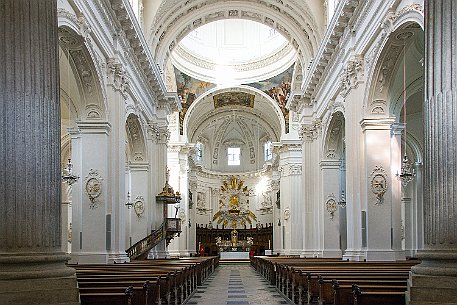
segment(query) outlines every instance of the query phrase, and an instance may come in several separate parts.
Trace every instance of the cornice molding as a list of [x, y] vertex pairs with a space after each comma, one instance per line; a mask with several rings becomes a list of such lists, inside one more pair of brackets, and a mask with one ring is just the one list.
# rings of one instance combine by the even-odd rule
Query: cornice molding
[[334, 16], [331, 21], [326, 32], [319, 48], [306, 77], [302, 87], [303, 93], [303, 99], [290, 99], [286, 107], [291, 110], [295, 111], [299, 108], [298, 101], [300, 101], [306, 105], [312, 104], [317, 85], [325, 78], [326, 71], [332, 58], [338, 55], [337, 49], [340, 41], [343, 35], [348, 30], [354, 12], [359, 5], [360, 0], [346, 0], [340, 2], [337, 7]]

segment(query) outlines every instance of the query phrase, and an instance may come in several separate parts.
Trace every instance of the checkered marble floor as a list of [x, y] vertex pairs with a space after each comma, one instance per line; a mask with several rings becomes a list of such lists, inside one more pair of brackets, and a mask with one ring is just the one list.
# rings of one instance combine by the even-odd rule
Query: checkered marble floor
[[186, 304], [195, 305], [234, 305], [257, 304], [266, 305], [289, 304], [277, 291], [275, 287], [271, 285], [248, 264], [231, 264], [227, 265], [221, 264], [202, 286], [199, 286], [196, 292]]

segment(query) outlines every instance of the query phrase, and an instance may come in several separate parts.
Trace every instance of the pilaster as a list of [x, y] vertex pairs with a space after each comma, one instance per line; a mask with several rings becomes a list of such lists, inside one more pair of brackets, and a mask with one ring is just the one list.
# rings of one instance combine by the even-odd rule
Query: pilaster
[[288, 255], [300, 255], [302, 248], [303, 233], [302, 228], [302, 179], [302, 173], [301, 146], [299, 140], [292, 143], [283, 144], [279, 151], [280, 157], [279, 166], [279, 170], [281, 174], [280, 184], [281, 204], [279, 221], [281, 222], [281, 227], [282, 253]]

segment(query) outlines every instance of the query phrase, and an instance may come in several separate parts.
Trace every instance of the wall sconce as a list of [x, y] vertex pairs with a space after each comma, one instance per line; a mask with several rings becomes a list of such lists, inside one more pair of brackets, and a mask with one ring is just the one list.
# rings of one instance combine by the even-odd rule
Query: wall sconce
[[129, 209], [133, 206], [133, 202], [132, 204], [131, 199], [130, 192], [128, 192], [127, 195], [127, 202], [125, 204], [128, 208]]
[[279, 217], [278, 220], [278, 226], [281, 226], [281, 222]]
[[189, 218], [188, 223], [188, 224], [189, 229], [192, 225], [191, 224], [191, 220]]

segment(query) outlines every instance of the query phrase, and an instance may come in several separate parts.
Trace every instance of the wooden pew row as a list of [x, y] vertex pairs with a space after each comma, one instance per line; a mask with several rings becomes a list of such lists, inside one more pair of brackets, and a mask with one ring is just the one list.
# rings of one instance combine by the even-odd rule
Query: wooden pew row
[[397, 305], [401, 305], [405, 304], [405, 290], [401, 291], [377, 291], [369, 290], [365, 287], [360, 286], [356, 285], [353, 285], [353, 295], [354, 305], [361, 305], [382, 304]]
[[[357, 284], [361, 287], [364, 300], [368, 298], [388, 298], [389, 292], [393, 295], [392, 299], [399, 299], [406, 290], [406, 285], [411, 266], [420, 263], [416, 260], [400, 262], [350, 262], [332, 259], [302, 259], [259, 257], [254, 257], [251, 262], [255, 269], [274, 285], [295, 304], [309, 304], [313, 303], [326, 304], [354, 304], [356, 295], [352, 290], [352, 284]], [[338, 284], [332, 286], [332, 281]]]
[[166, 304], [180, 304], [185, 302], [195, 290], [198, 284], [202, 283], [217, 266], [219, 262], [218, 258], [210, 257], [181, 260], [153, 260], [130, 263], [109, 265], [72, 265], [76, 267], [82, 305], [91, 304], [137, 305]]

